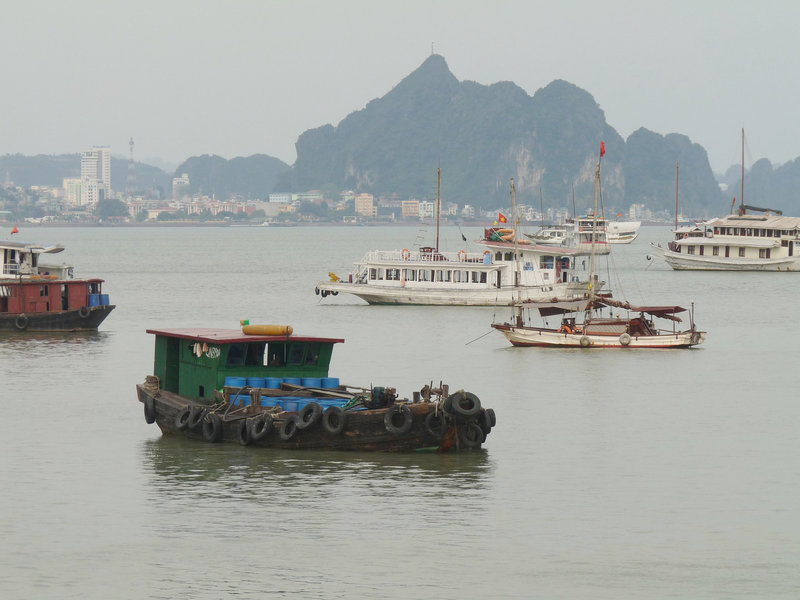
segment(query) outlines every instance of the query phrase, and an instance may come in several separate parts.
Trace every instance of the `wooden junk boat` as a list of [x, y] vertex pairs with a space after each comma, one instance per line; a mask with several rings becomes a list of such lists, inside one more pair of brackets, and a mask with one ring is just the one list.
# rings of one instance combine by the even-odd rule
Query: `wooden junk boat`
[[2, 269], [0, 273], [0, 331], [67, 331], [96, 330], [115, 307], [109, 303], [108, 295], [102, 293], [103, 279], [74, 279], [72, 265], [47, 265], [40, 262], [41, 255], [58, 253], [64, 250], [63, 246], [4, 240], [0, 240], [0, 255], [2, 259]]
[[427, 385], [410, 400], [398, 398], [395, 388], [381, 387], [364, 388], [340, 385], [339, 380], [328, 375], [333, 348], [344, 339], [293, 335], [291, 326], [246, 325], [240, 330], [206, 329], [151, 329], [146, 331], [155, 335], [154, 373], [136, 387], [139, 401], [143, 403], [146, 423], [156, 423], [164, 434], [179, 434], [211, 442], [229, 442], [275, 448], [380, 451], [407, 451], [427, 449], [442, 451], [480, 448], [495, 423], [494, 410], [483, 408], [477, 395], [461, 390], [451, 394], [446, 384], [437, 388]]

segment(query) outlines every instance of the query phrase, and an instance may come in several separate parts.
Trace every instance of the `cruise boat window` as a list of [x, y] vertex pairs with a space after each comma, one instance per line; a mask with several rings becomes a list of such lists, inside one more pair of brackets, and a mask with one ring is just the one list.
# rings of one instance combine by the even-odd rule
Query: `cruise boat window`
[[714, 256], [718, 256], [719, 254], [719, 246], [714, 246], [712, 250], [713, 257]]
[[372, 280], [376, 280], [377, 278], [377, 269], [375, 268], [370, 268], [369, 273], [370, 273], [369, 278]]
[[725, 256], [726, 258], [730, 256], [730, 248], [731, 247], [727, 246], [725, 248]]
[[416, 281], [416, 270], [412, 269], [405, 269], [405, 280], [408, 281]]
[[447, 270], [437, 270], [436, 273], [436, 281], [441, 282], [449, 282], [451, 279], [451, 271]]
[[229, 347], [227, 363], [228, 366], [239, 366], [244, 364], [244, 362], [246, 351], [246, 344], [242, 343], [237, 343], [235, 344], [230, 344]]
[[691, 255], [695, 254], [695, 247], [692, 245], [687, 247], [687, 254]]
[[290, 346], [289, 353], [287, 363], [288, 366], [297, 366], [303, 364], [303, 361], [306, 349], [306, 343], [294, 343]]
[[738, 255], [739, 253], [739, 257], [745, 257], [745, 249], [744, 247], [740, 247], [739, 250]]
[[502, 252], [500, 252], [498, 251], [495, 255], [495, 260], [497, 261], [501, 261], [503, 258]]
[[540, 260], [540, 269], [554, 269], [554, 256], [542, 256]]
[[389, 280], [399, 280], [400, 278], [400, 270], [398, 269], [387, 269], [386, 272], [386, 279]]
[[699, 255], [704, 255], [704, 245], [700, 245], [699, 248]]
[[426, 269], [420, 269], [419, 272], [419, 281], [431, 281], [431, 274], [432, 272]]
[[507, 252], [506, 254], [505, 252], [504, 260], [507, 261], [512, 261], [513, 259], [513, 254], [509, 252]]

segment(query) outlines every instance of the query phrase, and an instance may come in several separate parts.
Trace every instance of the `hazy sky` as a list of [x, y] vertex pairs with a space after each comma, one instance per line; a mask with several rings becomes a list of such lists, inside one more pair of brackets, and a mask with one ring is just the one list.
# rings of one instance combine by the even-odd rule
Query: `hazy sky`
[[741, 128], [746, 136], [745, 165], [765, 156], [777, 165], [800, 156], [800, 119], [796, 113], [800, 91], [800, 3], [795, 0], [742, 1], [738, 0], [580, 0], [336, 1], [200, 0], [54, 1], [14, 0], [2, 3], [0, 26], [2, 89], [0, 96], [0, 154], [74, 153], [98, 145], [111, 145], [112, 153], [128, 156], [128, 138], [134, 137], [136, 159], [160, 157], [175, 164], [192, 155], [215, 153], [227, 158], [263, 153], [294, 163], [296, 139], [305, 129], [336, 123], [374, 98], [382, 96], [429, 57], [433, 45], [458, 79], [488, 84], [507, 79], [532, 94], [555, 79], [564, 79], [590, 92], [605, 113], [607, 121], [625, 138], [641, 126], [661, 134], [680, 132], [707, 149], [712, 168], [720, 171], [741, 160]]

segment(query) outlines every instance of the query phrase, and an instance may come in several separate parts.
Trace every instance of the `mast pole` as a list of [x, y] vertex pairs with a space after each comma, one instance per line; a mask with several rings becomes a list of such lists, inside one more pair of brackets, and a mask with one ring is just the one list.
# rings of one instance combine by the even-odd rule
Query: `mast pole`
[[522, 308], [519, 301], [519, 287], [521, 283], [519, 252], [518, 236], [519, 218], [517, 212], [517, 208], [514, 178], [511, 178], [512, 216], [514, 224], [514, 251], [515, 273], [515, 279], [514, 288], [517, 293], [515, 301], [517, 305], [516, 324], [517, 327], [522, 327], [523, 323], [522, 314]]
[[595, 186], [594, 203], [592, 233], [590, 269], [590, 281], [589, 285], [590, 299], [595, 298], [595, 284], [596, 254], [597, 222], [597, 214], [599, 201], [600, 185], [600, 170], [602, 158], [605, 152], [605, 148], [603, 142], [601, 142], [601, 150], [596, 169], [595, 178]]
[[675, 221], [675, 229], [678, 230], [678, 217], [679, 203], [678, 199], [679, 189], [679, 165], [676, 161], [676, 198]]
[[436, 246], [435, 251], [438, 256], [439, 250], [439, 237], [440, 215], [441, 200], [440, 199], [441, 177], [441, 169], [437, 167], [437, 188], [436, 229]]
[[745, 144], [744, 135], [744, 130], [742, 127], [742, 147], [741, 152], [742, 156], [741, 161], [741, 174], [742, 172], [741, 181], [741, 186], [740, 205], [743, 211], [744, 202], [743, 198], [744, 180], [744, 142]]

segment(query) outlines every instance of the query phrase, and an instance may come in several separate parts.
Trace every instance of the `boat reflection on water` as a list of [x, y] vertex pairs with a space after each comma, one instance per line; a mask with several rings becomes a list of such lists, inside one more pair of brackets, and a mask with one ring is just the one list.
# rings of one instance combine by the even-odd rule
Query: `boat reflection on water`
[[475, 501], [490, 488], [496, 466], [485, 449], [465, 453], [443, 453], [427, 452], [397, 453], [314, 450], [305, 451], [273, 449], [267, 452], [225, 444], [201, 444], [178, 435], [167, 435], [142, 442], [139, 453], [142, 463], [153, 476], [151, 491], [158, 501], [190, 499], [195, 503], [199, 498], [258, 501], [273, 505], [277, 496], [283, 501], [315, 504], [327, 502], [322, 499], [340, 489], [342, 502], [358, 502], [358, 488], [364, 487], [370, 496], [385, 496], [387, 500], [414, 497], [414, 501], [458, 495]]

